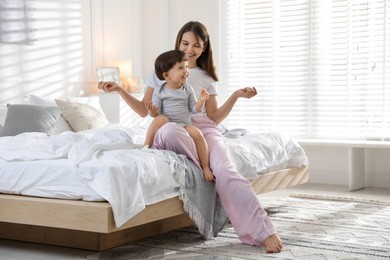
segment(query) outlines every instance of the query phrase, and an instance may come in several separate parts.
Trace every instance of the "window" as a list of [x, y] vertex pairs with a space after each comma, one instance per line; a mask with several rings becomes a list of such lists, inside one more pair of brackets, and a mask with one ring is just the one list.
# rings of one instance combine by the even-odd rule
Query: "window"
[[241, 86], [255, 85], [259, 93], [257, 97], [250, 100], [240, 99], [224, 123], [229, 127], [245, 127], [252, 131], [279, 131], [286, 132], [297, 138], [350, 139], [390, 140], [390, 67], [389, 63], [390, 53], [390, 0], [335, 0], [331, 1], [313, 0], [268, 1], [264, 0], [229, 0], [225, 2], [224, 12], [228, 19], [224, 19], [226, 32], [224, 55], [228, 59], [223, 68], [224, 82], [230, 94]]
[[[48, 1], [28, 0], [22, 0], [34, 9], [32, 13], [33, 25], [33, 33], [32, 44], [0, 43], [0, 105], [15, 102], [23, 102], [23, 97], [32, 93], [42, 96], [54, 97], [78, 95], [81, 90], [86, 91], [97, 88], [94, 83], [96, 68], [94, 62], [94, 54], [95, 46], [91, 42], [92, 38], [91, 33], [93, 24], [91, 19], [92, 1], [78, 0], [52, 0]], [[8, 0], [11, 5], [21, 1]], [[0, 0], [1, 4], [8, 1]], [[1, 6], [0, 13], [4, 10]]]
[[35, 37], [33, 25], [33, 10], [34, 0], [0, 0], [0, 42], [7, 43], [31, 44], [35, 41]]

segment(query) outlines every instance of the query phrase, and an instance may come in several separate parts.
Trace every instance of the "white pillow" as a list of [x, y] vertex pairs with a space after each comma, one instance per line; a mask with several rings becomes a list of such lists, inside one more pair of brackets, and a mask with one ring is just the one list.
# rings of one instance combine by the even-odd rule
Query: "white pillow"
[[[46, 98], [33, 95], [30, 95], [29, 98], [29, 103], [34, 105], [53, 106], [57, 106], [56, 101], [55, 103], [54, 99]], [[54, 134], [59, 134], [63, 132], [69, 131], [73, 131], [73, 130], [64, 118], [61, 116], [57, 122], [54, 129]]]
[[91, 106], [97, 110], [102, 114], [105, 116], [105, 114], [101, 106], [100, 101], [100, 97], [96, 95], [93, 96], [77, 97], [57, 98], [60, 100], [64, 100], [66, 101], [78, 103], [90, 105]]
[[110, 124], [104, 115], [104, 114], [88, 104], [83, 104], [75, 102], [65, 101], [67, 100], [56, 99], [55, 101], [59, 107], [63, 109], [62, 115], [75, 132], [81, 131], [94, 128], [98, 128], [106, 126]]
[[[58, 98], [58, 100], [62, 100], [77, 103], [83, 104], [87, 104], [93, 107], [97, 110], [105, 117], [105, 114], [101, 106], [100, 101], [100, 97], [96, 95], [94, 96], [76, 97]], [[39, 97], [40, 96], [30, 95], [30, 104], [44, 105], [49, 106], [57, 106], [57, 104], [55, 100], [51, 98]], [[55, 133], [60, 133], [66, 131], [74, 131], [67, 121], [62, 116], [58, 122], [55, 129]]]

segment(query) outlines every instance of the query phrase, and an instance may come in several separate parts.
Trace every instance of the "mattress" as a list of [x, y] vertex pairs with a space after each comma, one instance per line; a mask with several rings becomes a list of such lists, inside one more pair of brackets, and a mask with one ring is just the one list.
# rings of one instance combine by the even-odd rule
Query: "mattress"
[[[92, 201], [107, 201], [75, 174], [74, 166], [66, 159], [57, 159], [55, 160], [49, 160], [5, 162], [0, 162], [0, 193], [13, 194], [40, 197], [77, 200]], [[144, 193], [144, 198], [146, 206], [178, 195], [179, 185], [174, 176], [170, 171], [161, 171], [159, 181], [154, 183], [150, 180], [144, 183], [145, 189], [149, 191]]]

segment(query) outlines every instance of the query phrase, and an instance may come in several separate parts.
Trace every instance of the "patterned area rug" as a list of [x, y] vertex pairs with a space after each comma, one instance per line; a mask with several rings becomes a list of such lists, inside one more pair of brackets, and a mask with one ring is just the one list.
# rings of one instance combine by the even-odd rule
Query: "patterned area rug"
[[86, 259], [186, 259], [191, 260], [210, 259], [221, 260], [230, 259], [234, 260], [249, 259], [350, 259], [390, 259], [390, 204], [382, 202], [339, 197], [327, 197], [312, 195], [296, 194], [289, 198], [269, 200], [262, 202], [273, 222], [283, 242], [283, 251], [278, 254], [266, 254], [263, 248], [245, 245], [241, 243], [231, 226], [226, 228], [214, 239], [204, 240], [195, 228], [183, 229], [139, 241], [135, 243], [90, 255]]

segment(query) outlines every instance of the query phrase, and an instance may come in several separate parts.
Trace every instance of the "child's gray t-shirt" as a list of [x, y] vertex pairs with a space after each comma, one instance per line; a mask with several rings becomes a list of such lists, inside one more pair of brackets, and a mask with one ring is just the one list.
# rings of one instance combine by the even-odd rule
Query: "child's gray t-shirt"
[[196, 109], [196, 105], [197, 101], [194, 90], [191, 86], [187, 84], [183, 84], [179, 89], [169, 89], [164, 84], [154, 89], [152, 100], [153, 104], [154, 105], [159, 108], [159, 114], [163, 114], [169, 118], [171, 122], [174, 122], [183, 126], [191, 124], [191, 113], [197, 113]]

